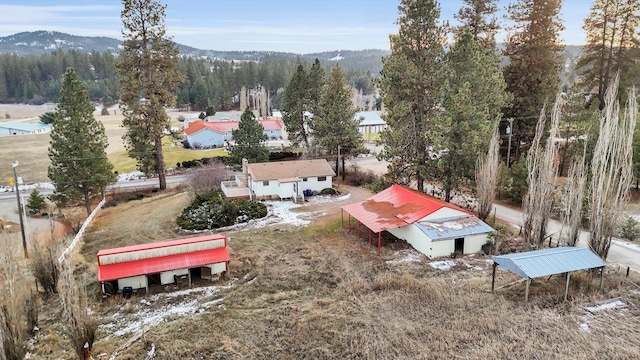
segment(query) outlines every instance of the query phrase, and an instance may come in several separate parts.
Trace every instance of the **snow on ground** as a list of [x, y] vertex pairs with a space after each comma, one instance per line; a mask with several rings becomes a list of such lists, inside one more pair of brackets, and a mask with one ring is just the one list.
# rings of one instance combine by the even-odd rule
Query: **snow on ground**
[[594, 313], [605, 310], [614, 309], [620, 307], [626, 307], [626, 304], [620, 299], [616, 299], [616, 300], [589, 307], [585, 307], [585, 309], [591, 313]]
[[387, 264], [397, 264], [406, 263], [421, 262], [423, 258], [423, 254], [413, 249], [407, 249], [403, 250], [397, 251], [393, 254], [394, 259], [386, 261]]
[[109, 332], [114, 336], [124, 336], [135, 332], [141, 329], [160, 324], [170, 317], [203, 312], [216, 304], [220, 309], [224, 298], [220, 297], [220, 291], [226, 287], [208, 286], [157, 294], [144, 298], [136, 302], [135, 298], [130, 300], [130, 305], [135, 308], [132, 311], [129, 306], [125, 306], [114, 314], [108, 314], [108, 322], [99, 327], [103, 330]]
[[449, 270], [454, 266], [456, 265], [455, 261], [451, 260], [447, 260], [443, 261], [439, 261], [431, 262], [429, 264], [432, 268], [442, 270], [444, 271]]

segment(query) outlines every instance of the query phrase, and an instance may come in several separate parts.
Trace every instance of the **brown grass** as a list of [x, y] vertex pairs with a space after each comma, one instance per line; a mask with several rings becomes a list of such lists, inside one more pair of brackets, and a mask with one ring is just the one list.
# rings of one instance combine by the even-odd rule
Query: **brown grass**
[[[229, 280], [220, 281], [222, 303], [203, 312], [175, 316], [147, 330], [141, 340], [134, 341], [117, 359], [144, 359], [151, 343], [156, 346], [156, 359], [272, 358], [285, 359], [312, 358], [500, 358], [504, 359], [559, 358], [585, 359], [598, 358], [638, 358], [640, 313], [635, 305], [640, 302], [637, 279], [631, 284], [612, 270], [606, 274], [604, 294], [597, 292], [598, 279], [590, 280], [587, 273], [573, 274], [568, 302], [563, 302], [564, 280], [563, 276], [535, 279], [532, 285], [529, 307], [524, 305], [524, 284], [519, 282], [490, 293], [491, 269], [486, 256], [465, 257], [451, 271], [440, 271], [429, 267], [427, 259], [416, 263], [386, 263], [396, 257], [390, 247], [384, 247], [381, 256], [363, 239], [340, 228], [338, 210], [334, 208], [331, 215], [306, 228], [269, 227], [260, 229], [226, 231], [232, 260]], [[171, 193], [125, 203], [102, 211], [87, 234], [81, 253], [89, 267], [84, 273], [94, 271], [97, 249], [179, 237], [174, 227], [175, 216], [189, 200], [187, 194]], [[32, 358], [64, 358], [62, 350], [55, 351], [49, 344], [62, 345], [53, 315], [47, 314]], [[131, 315], [144, 305], [136, 300], [115, 300], [90, 304], [103, 323], [109, 323], [116, 311]], [[108, 328], [99, 331], [93, 354], [110, 354], [134, 335], [116, 338]], [[583, 307], [612, 297], [621, 297], [630, 304], [627, 311], [610, 310], [588, 315]], [[517, 282], [518, 277], [506, 271], [499, 271], [496, 286]], [[184, 297], [170, 300], [176, 307], [188, 299]], [[580, 323], [588, 323], [589, 333], [581, 330]], [[89, 289], [97, 290], [95, 283], [89, 280]], [[480, 269], [468, 268], [463, 261]]]

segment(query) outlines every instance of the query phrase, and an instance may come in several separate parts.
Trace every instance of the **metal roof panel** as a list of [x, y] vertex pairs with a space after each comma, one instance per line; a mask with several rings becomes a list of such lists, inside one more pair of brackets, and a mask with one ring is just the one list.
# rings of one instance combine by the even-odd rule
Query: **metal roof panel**
[[499, 265], [527, 279], [580, 270], [603, 267], [606, 264], [599, 257], [588, 248], [566, 247], [559, 247], [512, 254], [493, 256], [493, 261]]

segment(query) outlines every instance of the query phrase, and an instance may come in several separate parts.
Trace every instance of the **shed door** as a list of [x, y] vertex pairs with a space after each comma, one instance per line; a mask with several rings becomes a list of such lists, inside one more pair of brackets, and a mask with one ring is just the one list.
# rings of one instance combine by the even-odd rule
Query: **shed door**
[[455, 239], [454, 248], [454, 252], [457, 253], [464, 254], [464, 238], [457, 238]]

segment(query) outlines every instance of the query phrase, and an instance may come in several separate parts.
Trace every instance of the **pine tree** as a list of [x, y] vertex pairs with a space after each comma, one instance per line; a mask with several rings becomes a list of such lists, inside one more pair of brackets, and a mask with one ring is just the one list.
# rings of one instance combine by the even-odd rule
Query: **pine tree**
[[27, 202], [26, 206], [31, 210], [37, 213], [38, 213], [45, 209], [46, 208], [46, 204], [45, 199], [37, 189], [34, 189], [27, 200]]
[[138, 169], [148, 174], [156, 173], [159, 178], [159, 186], [161, 190], [166, 189], [166, 178], [162, 144], [163, 132], [170, 127], [170, 120], [164, 108], [175, 103], [174, 89], [182, 80], [182, 75], [177, 71], [178, 49], [175, 43], [167, 37], [164, 23], [166, 6], [156, 1], [140, 0], [124, 0], [124, 9], [121, 14], [123, 25], [122, 33], [125, 40], [116, 65], [118, 71], [120, 83], [119, 97], [122, 102], [121, 109], [124, 116], [123, 124], [127, 131], [124, 137], [129, 156], [137, 160]]
[[317, 110], [320, 99], [323, 86], [325, 79], [325, 72], [320, 63], [317, 57], [311, 67], [307, 76], [307, 86], [308, 92], [306, 96], [306, 107], [308, 112], [315, 114]]
[[[327, 154], [336, 156], [336, 170], [338, 167], [338, 150], [344, 161], [344, 156], [357, 155], [363, 152], [364, 147], [362, 137], [358, 130], [358, 121], [354, 119], [356, 110], [351, 101], [351, 89], [346, 84], [345, 74], [339, 66], [335, 66], [332, 70], [323, 87], [314, 121], [313, 135], [322, 151]], [[344, 178], [344, 162], [342, 174]]]
[[56, 113], [56, 117], [51, 134], [49, 153], [51, 164], [48, 169], [48, 176], [56, 187], [52, 197], [57, 203], [64, 204], [69, 201], [83, 200], [88, 216], [91, 212], [91, 200], [96, 196], [103, 195], [105, 187], [116, 180], [112, 165], [107, 158], [106, 149], [108, 145], [104, 127], [100, 122], [96, 121], [93, 115], [94, 107], [89, 99], [86, 89], [72, 68], [68, 68], [65, 74]]
[[604, 99], [608, 85], [616, 72], [620, 71], [622, 75], [620, 83], [621, 89], [625, 89], [634, 84], [638, 85], [638, 78], [632, 75], [640, 73], [640, 65], [637, 61], [638, 51], [640, 47], [640, 35], [638, 31], [640, 24], [640, 0], [595, 0], [591, 8], [590, 15], [583, 21], [587, 39], [586, 45], [582, 46], [583, 54], [578, 63], [577, 67], [581, 74], [581, 86], [585, 92], [596, 91], [600, 109], [605, 107]]
[[455, 30], [458, 36], [462, 35], [465, 31], [469, 31], [476, 42], [485, 49], [495, 52], [496, 42], [495, 37], [500, 28], [495, 15], [497, 10], [496, 0], [463, 0], [464, 6], [453, 16], [463, 24]]
[[435, 118], [439, 114], [442, 101], [442, 94], [444, 50], [442, 46], [446, 41], [446, 28], [438, 24], [441, 9], [435, 0], [402, 0], [399, 8], [400, 16], [397, 22], [399, 26], [399, 34], [390, 36], [392, 54], [383, 59], [383, 69], [381, 73], [380, 87], [384, 105], [387, 111], [385, 119], [390, 128], [381, 134], [385, 147], [380, 156], [390, 162], [390, 173], [392, 180], [403, 183], [417, 182], [418, 190], [423, 191], [425, 177], [429, 171], [431, 160], [428, 148], [433, 144], [434, 134], [429, 131]]
[[450, 201], [452, 191], [458, 189], [463, 185], [470, 185], [475, 177], [475, 165], [478, 155], [486, 153], [492, 131], [501, 115], [501, 109], [506, 105], [509, 98], [505, 91], [506, 85], [500, 73], [500, 65], [496, 56], [480, 46], [469, 31], [464, 31], [446, 55], [446, 79], [444, 87], [446, 95], [443, 102], [444, 114], [438, 117], [433, 130], [438, 134], [433, 143], [433, 154], [442, 154], [438, 162], [439, 177], [442, 182], [446, 201]]
[[306, 105], [306, 100], [308, 91], [307, 80], [307, 74], [303, 64], [299, 63], [296, 70], [291, 79], [285, 88], [282, 103], [282, 108], [283, 122], [289, 135], [289, 138], [294, 146], [303, 145], [308, 152], [310, 146], [308, 130], [312, 119], [305, 117]]
[[507, 84], [507, 90], [514, 95], [512, 106], [506, 108], [504, 112], [505, 117], [514, 118], [512, 133], [515, 138], [526, 143], [525, 148], [533, 140], [536, 124], [540, 111], [545, 103], [553, 102], [560, 85], [560, 72], [562, 64], [562, 57], [561, 53], [563, 49], [558, 40], [559, 33], [563, 28], [559, 15], [562, 0], [518, 0], [517, 3], [509, 5], [508, 9], [509, 17], [516, 25], [509, 30], [514, 31], [508, 38], [508, 42], [504, 54], [509, 58], [509, 63], [504, 69], [504, 77]]
[[241, 120], [238, 129], [232, 131], [232, 133], [235, 144], [226, 146], [229, 153], [228, 163], [238, 166], [241, 165], [243, 157], [251, 163], [257, 163], [269, 161], [269, 150], [264, 146], [264, 142], [267, 140], [267, 136], [264, 132], [264, 128], [260, 123], [256, 121], [255, 116], [251, 110], [247, 107], [241, 116]]

